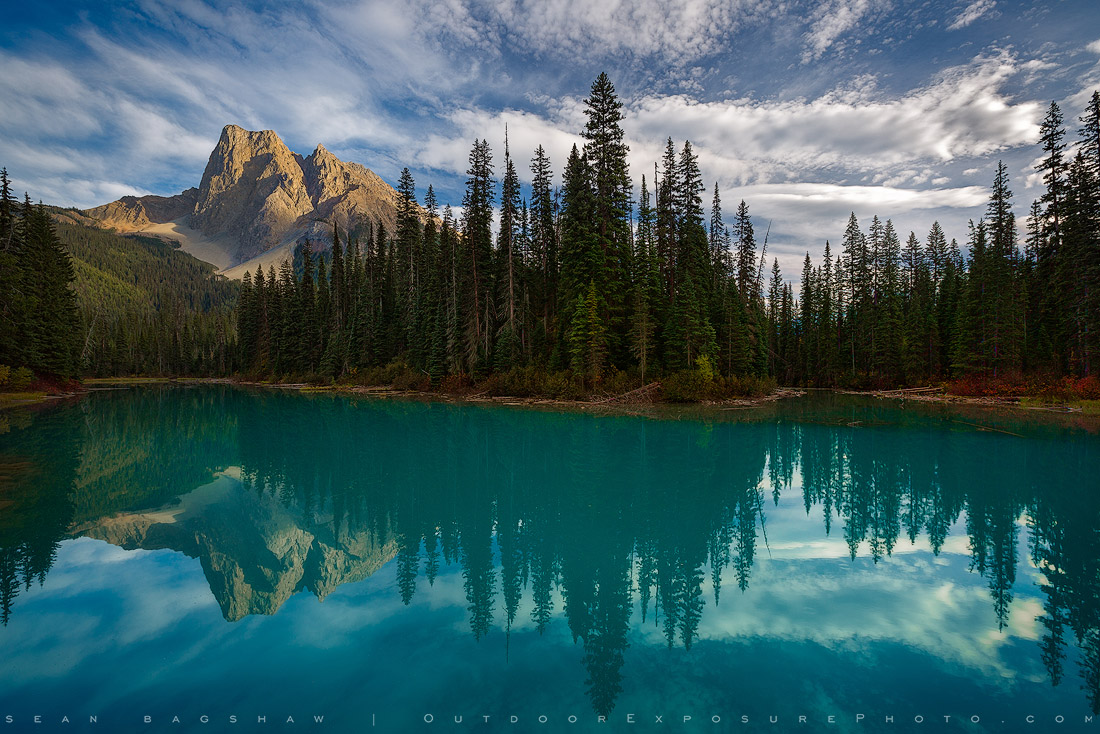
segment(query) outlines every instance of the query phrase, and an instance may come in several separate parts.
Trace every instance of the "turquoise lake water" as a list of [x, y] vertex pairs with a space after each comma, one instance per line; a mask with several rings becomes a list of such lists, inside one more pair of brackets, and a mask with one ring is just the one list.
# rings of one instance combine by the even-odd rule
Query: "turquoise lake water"
[[97, 392], [68, 404], [0, 413], [0, 731], [557, 731], [1100, 732], [1100, 599], [1100, 437], [1094, 422], [817, 393], [745, 410], [656, 409], [646, 417], [250, 390], [228, 386], [164, 386]]

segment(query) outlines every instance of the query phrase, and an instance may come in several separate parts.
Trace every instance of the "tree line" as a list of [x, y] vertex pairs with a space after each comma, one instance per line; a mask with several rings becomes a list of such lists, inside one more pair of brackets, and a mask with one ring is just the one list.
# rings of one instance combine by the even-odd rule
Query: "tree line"
[[[430, 185], [421, 204], [407, 167], [401, 174], [395, 232], [369, 222], [355, 236], [333, 227], [331, 254], [319, 256], [307, 241], [292, 262], [245, 275], [237, 317], [241, 369], [248, 374], [347, 377], [372, 368], [397, 366], [434, 383], [449, 375], [481, 377], [523, 368], [567, 372], [590, 387], [627, 373], [643, 383], [652, 376], [697, 376], [704, 380], [772, 377], [785, 384], [864, 386], [914, 384], [949, 378], [1014, 379], [1028, 375], [1094, 375], [1100, 343], [1100, 97], [1093, 94], [1071, 159], [1060, 109], [1052, 103], [1042, 126], [1044, 195], [1032, 205], [1024, 248], [1019, 246], [1007, 168], [999, 162], [985, 217], [970, 224], [965, 251], [935, 222], [924, 240], [911, 231], [903, 244], [891, 221], [875, 216], [864, 230], [852, 213], [837, 253], [828, 241], [820, 265], [806, 257], [797, 299], [774, 257], [767, 274], [767, 242], [759, 243], [746, 202], [741, 201], [728, 227], [716, 183], [707, 219], [698, 159], [689, 141], [678, 149], [670, 138], [651, 178], [642, 175], [636, 202], [627, 164], [620, 102], [608, 77], [599, 75], [586, 102], [587, 123], [565, 163], [561, 187], [553, 186], [551, 163], [541, 145], [533, 152], [531, 199], [522, 198], [516, 165], [506, 138], [498, 201], [491, 150], [485, 140], [476, 141], [470, 153], [462, 216], [439, 206]], [[499, 205], [499, 229], [492, 230], [494, 206]]]
[[[431, 185], [421, 201], [408, 168], [400, 176], [395, 231], [368, 220], [343, 233], [334, 225], [331, 246], [318, 253], [308, 241], [297, 248], [293, 261], [245, 274], [234, 310], [235, 289], [152, 250], [134, 255], [141, 238], [120, 238], [107, 249], [66, 224], [59, 227], [73, 253], [84, 247], [75, 272], [46, 209], [12, 200], [5, 171], [0, 218], [0, 363], [50, 374], [189, 374], [390, 381], [396, 376], [438, 384], [450, 376], [476, 380], [503, 375], [549, 375], [574, 387], [638, 386], [657, 377], [686, 397], [704, 397], [713, 383], [749, 390], [775, 383], [827, 386], [893, 386], [949, 379], [1018, 380], [1023, 376], [1094, 376], [1100, 343], [1100, 93], [1093, 94], [1072, 147], [1060, 109], [1052, 102], [1041, 126], [1043, 194], [1031, 207], [1021, 249], [1006, 167], [999, 162], [985, 216], [971, 225], [963, 248], [935, 222], [923, 239], [875, 216], [864, 229], [852, 213], [838, 250], [828, 241], [817, 265], [806, 255], [797, 296], [755, 232], [747, 203], [741, 201], [727, 226], [716, 183], [706, 217], [698, 158], [689, 141], [677, 149], [670, 137], [652, 176], [642, 175], [636, 200], [624, 142], [622, 106], [607, 75], [599, 75], [586, 101], [587, 122], [565, 163], [559, 187], [544, 147], [533, 152], [530, 197], [524, 198], [506, 135], [500, 187], [494, 176], [493, 152], [482, 139], [471, 150], [461, 217], [438, 203]], [[112, 258], [145, 276], [110, 271]], [[187, 298], [145, 282], [175, 285]]]
[[767, 314], [759, 283], [756, 244], [747, 206], [742, 203], [736, 218], [737, 254], [730, 258], [728, 230], [722, 223], [717, 197], [708, 235], [701, 198], [703, 189], [697, 158], [689, 142], [678, 152], [669, 138], [662, 171], [642, 180], [637, 227], [633, 221], [633, 195], [621, 122], [622, 106], [609, 79], [602, 73], [592, 86], [582, 147], [574, 146], [566, 163], [560, 189], [553, 186], [551, 162], [540, 145], [533, 154], [531, 201], [522, 199], [515, 161], [505, 143], [498, 233], [492, 231], [496, 191], [492, 155], [486, 140], [477, 141], [471, 152], [461, 220], [438, 204], [430, 185], [421, 207], [408, 168], [401, 174], [395, 232], [367, 223], [364, 241], [346, 241], [334, 227], [330, 257], [317, 259], [309, 242], [300, 249], [296, 263], [245, 274], [237, 320], [242, 369], [254, 373], [343, 375], [397, 361], [435, 381], [449, 374], [478, 376], [530, 366], [573, 373], [593, 385], [610, 374], [636, 371], [641, 379], [663, 371], [698, 370], [710, 374], [768, 376]]
[[885, 383], [917, 383], [950, 377], [1009, 380], [1028, 374], [1094, 376], [1100, 360], [1100, 93], [1093, 92], [1072, 157], [1068, 156], [1064, 120], [1057, 104], [1052, 102], [1039, 129], [1043, 155], [1038, 166], [1046, 191], [1031, 206], [1026, 222], [1026, 240], [1020, 248], [1007, 168], [999, 161], [984, 218], [969, 223], [966, 258], [954, 240], [948, 243], [940, 224], [934, 223], [923, 243], [911, 231], [903, 246], [891, 222], [874, 217], [865, 233], [852, 214], [835, 261], [827, 242], [822, 263], [815, 267], [807, 253], [801, 278], [800, 301], [796, 304], [774, 267], [768, 300], [772, 315], [773, 368], [781, 381], [826, 385], [870, 379]]

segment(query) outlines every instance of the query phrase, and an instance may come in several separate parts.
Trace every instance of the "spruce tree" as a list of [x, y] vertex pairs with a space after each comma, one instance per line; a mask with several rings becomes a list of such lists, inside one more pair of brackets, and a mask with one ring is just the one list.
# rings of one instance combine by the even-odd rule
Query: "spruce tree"
[[498, 265], [497, 274], [499, 311], [497, 316], [500, 326], [496, 334], [497, 342], [494, 365], [497, 370], [505, 371], [519, 364], [521, 360], [522, 337], [521, 298], [523, 285], [521, 281], [523, 274], [522, 252], [519, 246], [521, 224], [520, 217], [520, 187], [517, 173], [511, 158], [506, 133], [505, 140], [505, 170], [502, 185], [500, 227], [497, 241]]
[[421, 226], [415, 192], [415, 183], [408, 168], [403, 168], [399, 182], [396, 221], [396, 234], [394, 258], [394, 292], [397, 323], [395, 333], [397, 341], [394, 349], [398, 352], [407, 352], [411, 363], [419, 365], [419, 351], [416, 342], [418, 327], [416, 322], [419, 272], [418, 265], [421, 258]]
[[606, 311], [603, 317], [607, 325], [609, 354], [614, 364], [622, 368], [628, 361], [627, 318], [629, 307], [632, 232], [630, 222], [632, 191], [627, 161], [628, 147], [624, 141], [622, 105], [607, 74], [602, 72], [593, 83], [584, 112], [588, 119], [582, 134], [586, 142], [583, 151], [592, 174], [594, 216], [593, 227], [605, 262], [595, 281], [605, 304]]
[[[574, 146], [569, 156], [563, 176], [563, 193], [561, 219], [561, 235], [560, 310], [563, 320], [563, 327], [568, 326], [570, 334], [573, 329], [575, 312], [585, 298], [590, 284], [604, 283], [603, 270], [605, 264], [597, 233], [594, 229], [595, 200], [591, 169], [585, 157]], [[601, 327], [601, 333], [606, 333], [607, 326], [605, 321]], [[602, 310], [599, 315], [601, 320], [607, 318]], [[574, 350], [570, 347], [567, 354], [574, 355]]]
[[492, 336], [494, 332], [492, 232], [493, 204], [492, 157], [487, 141], [475, 141], [469, 160], [468, 176], [464, 200], [463, 245], [462, 319], [464, 330], [464, 360], [467, 370], [474, 371], [487, 367], [491, 354]]
[[666, 298], [671, 299], [676, 287], [676, 258], [678, 247], [677, 233], [680, 216], [677, 201], [677, 193], [680, 189], [678, 178], [678, 169], [673, 141], [670, 136], [666, 143], [666, 148], [663, 158], [663, 168], [659, 179], [655, 176], [656, 198], [656, 230], [657, 254], [665, 284]]
[[601, 296], [593, 279], [584, 291], [572, 310], [570, 329], [568, 337], [571, 366], [574, 372], [591, 382], [598, 382], [605, 368], [608, 353], [607, 338], [607, 330], [601, 313], [604, 307]]
[[536, 342], [539, 346], [536, 350], [539, 360], [548, 361], [555, 336], [555, 325], [558, 301], [557, 289], [559, 264], [551, 165], [543, 147], [539, 144], [531, 163], [531, 170], [533, 175], [530, 217], [530, 228], [533, 278], [532, 285], [532, 307], [539, 324]]
[[1019, 330], [1022, 324], [1020, 293], [1017, 292], [1017, 239], [1015, 218], [1011, 206], [1012, 194], [1008, 187], [1007, 169], [1002, 160], [998, 166], [987, 211], [988, 248], [985, 272], [989, 309], [988, 339], [988, 356], [994, 377], [1017, 373], [1021, 365]]
[[900, 257], [900, 242], [892, 222], [889, 218], [884, 225], [879, 254], [879, 306], [877, 310], [877, 362], [881, 372], [887, 379], [896, 384], [902, 378], [901, 353], [903, 307], [901, 280], [899, 269]]
[[0, 169], [0, 365], [11, 367], [27, 364], [22, 353], [26, 337], [23, 329], [25, 308], [24, 282], [22, 264], [19, 254], [21, 243], [17, 228], [17, 204], [12, 195], [7, 169]]
[[320, 335], [316, 299], [316, 285], [314, 273], [314, 262], [311, 242], [307, 239], [302, 246], [300, 251], [302, 259], [302, 278], [297, 284], [297, 312], [295, 320], [287, 323], [287, 327], [297, 338], [298, 343], [297, 350], [298, 354], [296, 370], [301, 373], [313, 373], [318, 365], [321, 354]]

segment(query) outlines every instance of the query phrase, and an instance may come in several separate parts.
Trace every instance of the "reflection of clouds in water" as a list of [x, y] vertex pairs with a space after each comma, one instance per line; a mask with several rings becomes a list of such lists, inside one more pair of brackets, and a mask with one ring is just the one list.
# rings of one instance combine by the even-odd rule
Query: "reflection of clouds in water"
[[[254, 673], [263, 657], [331, 667], [323, 677], [348, 680], [343, 689], [325, 696], [373, 696], [387, 668], [375, 669], [390, 649], [416, 651], [403, 665], [433, 667], [420, 686], [400, 685], [404, 672], [387, 684], [396, 690], [391, 711], [419, 710], [433, 693], [453, 685], [471, 695], [506, 701], [508, 684], [486, 673], [505, 660], [505, 612], [499, 589], [490, 636], [476, 643], [471, 635], [460, 564], [442, 564], [432, 587], [421, 576], [410, 606], [403, 606], [395, 583], [393, 562], [363, 582], [342, 585], [321, 603], [310, 593], [298, 593], [274, 617], [250, 617], [234, 624], [223, 621], [196, 561], [166, 551], [124, 551], [97, 540], [65, 541], [47, 585], [27, 595], [28, 614], [15, 618], [2, 669], [32, 680], [91, 674], [93, 668], [117, 672], [101, 673], [105, 703], [146, 695], [155, 686], [163, 699], [193, 669], [202, 668], [210, 681], [232, 674]], [[983, 578], [966, 570], [968, 558], [947, 553], [938, 559], [914, 550], [873, 564], [868, 560], [759, 558], [748, 593], [738, 593], [731, 569], [724, 573], [722, 604], [715, 610], [708, 573], [703, 593], [707, 600], [696, 649], [684, 655], [690, 665], [712, 666], [716, 681], [726, 674], [722, 655], [704, 657], [703, 646], [717, 644], [753, 665], [774, 645], [793, 645], [791, 662], [804, 665], [818, 656], [856, 666], [882, 665], [897, 644], [927, 658], [927, 664], [963, 675], [974, 672], [994, 678], [1043, 681], [1042, 670], [1009, 666], [1003, 656], [1018, 638], [1035, 639], [1036, 598], [1016, 599], [1006, 632], [997, 634]], [[561, 595], [555, 591], [555, 615], [544, 638], [534, 633], [529, 593], [523, 596], [513, 624], [510, 671], [538, 679], [540, 665], [579, 687], [584, 677], [563, 616]], [[636, 604], [626, 671], [633, 679], [648, 678], [646, 660], [667, 646], [659, 626], [643, 624]], [[657, 676], [669, 701], [693, 700], [687, 677], [682, 697], [676, 694], [678, 680]], [[62, 639], [27, 636], [32, 617], [45, 629], [63, 630]], [[134, 661], [150, 668], [143, 680], [133, 679]], [[50, 611], [58, 603], [82, 613]], [[818, 698], [831, 702], [829, 691], [816, 690]], [[467, 681], [467, 669], [482, 672]], [[562, 683], [547, 684], [545, 695]]]
[[[985, 579], [967, 570], [967, 559], [955, 556], [948, 568], [932, 569], [931, 557], [906, 553], [874, 566], [866, 559], [799, 561], [761, 559], [754, 569], [754, 580], [746, 594], [737, 593], [733, 571], [723, 573], [724, 592], [718, 607], [713, 608], [712, 587], [699, 629], [699, 638], [717, 641], [754, 638], [814, 643], [836, 651], [859, 652], [874, 642], [893, 642], [921, 651], [953, 665], [961, 665], [987, 675], [1011, 678], [1021, 674], [1028, 678], [1042, 673], [1036, 658], [1033, 670], [1018, 671], [1019, 660], [1007, 661], [1004, 654], [1022, 640], [1037, 641], [1041, 632], [1035, 618], [1042, 614], [1041, 603], [1034, 596], [1014, 600], [1005, 630], [998, 633]], [[642, 632], [651, 645], [665, 642], [660, 629], [647, 628]], [[883, 563], [889, 563], [891, 573], [884, 573]]]
[[[873, 641], [897, 641], [946, 661], [993, 675], [1011, 677], [1017, 674], [999, 653], [1017, 640], [1038, 640], [1041, 603], [1034, 596], [1015, 599], [1004, 633], [996, 630], [985, 580], [968, 569], [967, 537], [950, 536], [938, 558], [927, 553], [927, 539], [900, 538], [893, 554], [876, 565], [863, 556], [851, 561], [842, 538], [773, 541], [770, 557], [759, 555], [747, 593], [737, 592], [734, 568], [722, 572], [723, 602], [715, 609], [709, 572], [702, 583], [706, 607], [699, 629], [699, 639], [719, 641], [754, 637], [813, 643], [838, 651], [857, 652]], [[44, 589], [35, 587], [26, 595], [27, 614], [13, 621], [6, 659], [27, 680], [67, 675], [84, 661], [108, 650], [162, 637], [192, 614], [217, 612], [217, 606], [196, 562], [172, 551], [127, 551], [99, 541], [84, 538], [66, 542]], [[410, 606], [403, 605], [392, 578], [392, 562], [367, 582], [342, 585], [321, 603], [309, 593], [296, 594], [283, 613], [263, 621], [283, 628], [296, 647], [333, 650], [362, 640], [363, 635], [406, 617], [431, 620], [436, 634], [470, 636], [466, 594], [460, 565], [442, 564], [432, 587], [421, 574]], [[174, 650], [176, 664], [192, 660], [241, 628], [261, 623], [253, 617], [238, 623], [205, 625], [207, 634], [195, 636], [191, 645]], [[769, 518], [769, 531], [800, 529], [799, 508], [780, 505]], [[661, 647], [667, 644], [659, 625], [640, 625], [640, 611], [636, 602], [632, 620], [638, 640]], [[523, 593], [512, 624], [512, 634], [534, 631], [531, 595]], [[498, 569], [497, 592], [492, 628], [502, 634], [507, 627]], [[564, 626], [561, 589], [555, 589], [553, 626]], [[1027, 591], [1034, 574], [1029, 568], [1016, 589]], [[55, 605], [60, 601], [83, 612], [59, 611]], [[1019, 671], [1020, 676], [1042, 678], [1041, 671]]]
[[[84, 663], [99, 656], [118, 654], [120, 649], [138, 642], [157, 640], [191, 616], [208, 614], [218, 609], [196, 561], [173, 551], [126, 551], [102, 541], [84, 538], [62, 542], [55, 565], [44, 586], [33, 586], [23, 596], [23, 614], [15, 615], [4, 632], [5, 650], [0, 678], [14, 678], [26, 683], [68, 675]], [[202, 638], [202, 648], [211, 640]]]

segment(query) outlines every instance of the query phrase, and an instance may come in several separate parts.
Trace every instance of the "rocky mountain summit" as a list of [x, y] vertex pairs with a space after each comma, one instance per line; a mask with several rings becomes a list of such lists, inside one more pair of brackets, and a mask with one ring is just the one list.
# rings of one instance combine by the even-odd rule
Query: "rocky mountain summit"
[[393, 188], [365, 166], [340, 160], [320, 144], [307, 158], [291, 151], [273, 130], [251, 131], [227, 124], [211, 154], [198, 188], [190, 188], [174, 196], [126, 197], [84, 212], [101, 226], [122, 232], [141, 232], [177, 240], [185, 251], [215, 264], [233, 278], [246, 270], [280, 261], [290, 255], [295, 244], [307, 238], [316, 241], [322, 250], [330, 240], [333, 222], [343, 229], [370, 220], [382, 223], [393, 232], [398, 194]]

